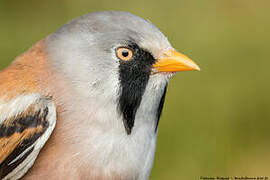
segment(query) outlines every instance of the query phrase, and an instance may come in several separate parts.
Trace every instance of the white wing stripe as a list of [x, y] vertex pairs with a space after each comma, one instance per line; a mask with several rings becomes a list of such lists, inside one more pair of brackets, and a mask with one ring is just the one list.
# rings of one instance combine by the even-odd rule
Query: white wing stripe
[[12, 161], [9, 163], [7, 164], [9, 165], [13, 164], [15, 162], [25, 155], [34, 145], [35, 147], [35, 143], [30, 146], [25, 150], [23, 151], [25, 152], [23, 152]]

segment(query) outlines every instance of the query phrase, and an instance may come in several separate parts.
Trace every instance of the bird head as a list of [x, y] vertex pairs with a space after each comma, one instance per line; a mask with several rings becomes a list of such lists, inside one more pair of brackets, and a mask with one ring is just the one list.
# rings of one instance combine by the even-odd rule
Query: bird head
[[82, 97], [94, 99], [96, 105], [101, 104], [106, 107], [114, 104], [117, 111], [123, 120], [125, 129], [127, 134], [131, 134], [136, 118], [143, 118], [145, 115], [138, 115], [137, 112], [140, 107], [149, 110], [142, 110], [141, 114], [157, 114], [152, 117], [159, 118], [162, 107], [161, 102], [169, 77], [179, 71], [200, 70], [199, 66], [195, 64], [192, 60], [175, 50], [164, 35], [150, 22], [134, 15], [124, 12], [108, 11], [110, 12], [100, 12], [88, 14], [76, 19], [65, 25], [46, 39], [47, 49], [49, 53], [50, 62], [54, 68], [65, 76], [76, 90]]

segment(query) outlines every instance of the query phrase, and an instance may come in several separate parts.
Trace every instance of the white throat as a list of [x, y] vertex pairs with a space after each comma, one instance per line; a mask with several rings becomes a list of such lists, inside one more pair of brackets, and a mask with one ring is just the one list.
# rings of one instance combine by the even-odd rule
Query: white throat
[[134, 126], [130, 135], [127, 135], [123, 122], [123, 120], [116, 107], [117, 99], [111, 98], [111, 100], [105, 104], [97, 101], [101, 99], [91, 97], [91, 99], [69, 95], [70, 99], [66, 101], [62, 99], [62, 104], [65, 104], [65, 110], [62, 114], [62, 118], [65, 122], [65, 127], [67, 135], [64, 141], [73, 143], [72, 146], [74, 156], [78, 155], [82, 164], [91, 166], [91, 173], [93, 173], [92, 167], [97, 170], [96, 174], [100, 173], [109, 177], [116, 173], [125, 179], [137, 179], [141, 180], [148, 179], [153, 163], [156, 144], [156, 134], [155, 130], [157, 122], [157, 113], [161, 98], [168, 79], [168, 77], [159, 74], [151, 76], [146, 87], [141, 103], [136, 113]]

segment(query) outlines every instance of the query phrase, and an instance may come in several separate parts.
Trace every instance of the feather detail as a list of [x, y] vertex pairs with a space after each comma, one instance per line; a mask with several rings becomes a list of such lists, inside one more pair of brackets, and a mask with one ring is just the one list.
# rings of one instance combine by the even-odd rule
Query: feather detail
[[5, 103], [0, 105], [0, 114], [1, 112], [0, 121], [0, 179], [17, 179], [23, 176], [33, 164], [39, 152], [46, 142], [50, 136], [55, 126], [56, 120], [56, 109], [53, 103], [50, 98], [44, 98], [37, 94], [31, 94], [27, 95], [22, 95], [15, 98]]

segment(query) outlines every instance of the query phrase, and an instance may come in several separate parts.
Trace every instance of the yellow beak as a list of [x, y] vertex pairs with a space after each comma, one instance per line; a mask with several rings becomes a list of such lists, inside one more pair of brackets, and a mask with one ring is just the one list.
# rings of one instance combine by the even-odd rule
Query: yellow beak
[[200, 71], [200, 69], [198, 65], [189, 58], [186, 56], [174, 50], [170, 50], [164, 53], [165, 57], [158, 59], [158, 61], [152, 66], [159, 72], [171, 72], [186, 71], [195, 70]]

